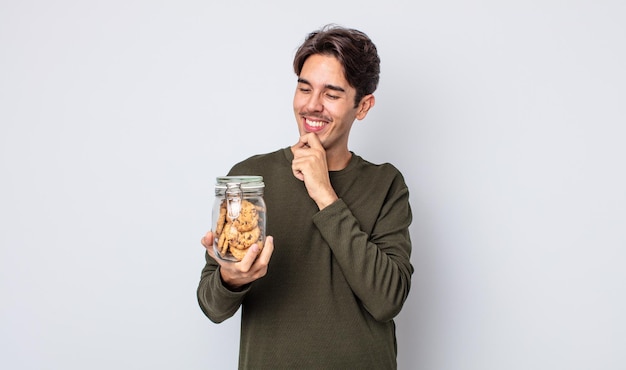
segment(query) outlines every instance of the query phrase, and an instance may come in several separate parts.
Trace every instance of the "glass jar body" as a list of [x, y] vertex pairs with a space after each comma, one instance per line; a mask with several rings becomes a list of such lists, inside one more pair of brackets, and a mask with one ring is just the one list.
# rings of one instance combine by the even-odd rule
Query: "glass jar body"
[[240, 261], [254, 243], [262, 249], [265, 241], [266, 223], [266, 207], [263, 196], [264, 188], [263, 178], [259, 176], [226, 176], [217, 178], [212, 215], [212, 221], [214, 237], [213, 247], [217, 257], [229, 261]]

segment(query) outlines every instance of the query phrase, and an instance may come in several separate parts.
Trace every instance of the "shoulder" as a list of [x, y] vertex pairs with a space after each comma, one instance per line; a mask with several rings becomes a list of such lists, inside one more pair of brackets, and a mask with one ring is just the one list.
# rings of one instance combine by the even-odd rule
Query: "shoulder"
[[288, 166], [289, 164], [286, 157], [285, 150], [284, 148], [272, 152], [253, 155], [235, 164], [229, 172], [229, 175], [260, 174], [272, 169], [273, 168]]
[[404, 183], [404, 178], [402, 172], [394, 165], [388, 162], [377, 164], [364, 159], [358, 155], [354, 154], [356, 158], [356, 167], [361, 171], [369, 175], [373, 176], [399, 180]]
[[[409, 191], [403, 175], [399, 169], [394, 165], [388, 162], [377, 164], [364, 159], [353, 153], [353, 159], [351, 163], [344, 173], [335, 178], [340, 181], [344, 179], [354, 186], [358, 184], [363, 187], [369, 189], [368, 191], [377, 193], [400, 192]], [[331, 181], [334, 179], [331, 176]]]

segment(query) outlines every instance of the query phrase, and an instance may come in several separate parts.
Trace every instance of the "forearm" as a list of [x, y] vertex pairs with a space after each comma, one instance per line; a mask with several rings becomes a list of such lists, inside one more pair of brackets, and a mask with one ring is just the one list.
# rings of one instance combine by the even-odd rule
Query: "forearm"
[[393, 227], [387, 227], [383, 230], [378, 230], [370, 237], [362, 231], [357, 220], [343, 201], [339, 200], [314, 217], [314, 222], [332, 251], [354, 293], [361, 301], [369, 313], [376, 319], [380, 321], [387, 321], [393, 319], [400, 311], [408, 295], [410, 287], [410, 280], [413, 269], [410, 263], [410, 256], [411, 246], [408, 231], [410, 216], [402, 218], [403, 222], [393, 223]]
[[197, 296], [200, 307], [206, 316], [215, 323], [219, 323], [233, 316], [239, 308], [248, 289], [240, 291], [232, 291], [225, 287], [221, 279], [220, 274], [219, 265], [210, 257], [206, 253], [206, 264], [202, 272], [200, 282], [197, 291]]

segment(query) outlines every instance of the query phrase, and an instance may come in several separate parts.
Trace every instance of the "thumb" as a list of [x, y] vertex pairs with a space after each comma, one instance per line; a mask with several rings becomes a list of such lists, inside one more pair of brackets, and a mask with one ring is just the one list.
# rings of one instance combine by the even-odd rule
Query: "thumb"
[[215, 240], [214, 237], [213, 233], [210, 231], [202, 238], [201, 242], [209, 256], [215, 260], [216, 261], [220, 260], [219, 259], [215, 254], [215, 252], [213, 244]]

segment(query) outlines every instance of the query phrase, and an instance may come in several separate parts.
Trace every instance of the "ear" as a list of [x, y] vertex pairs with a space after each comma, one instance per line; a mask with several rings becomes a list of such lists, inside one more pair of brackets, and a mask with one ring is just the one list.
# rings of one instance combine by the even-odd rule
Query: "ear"
[[375, 98], [373, 94], [370, 94], [363, 97], [357, 108], [356, 119], [361, 120], [365, 118], [368, 112], [375, 104]]

